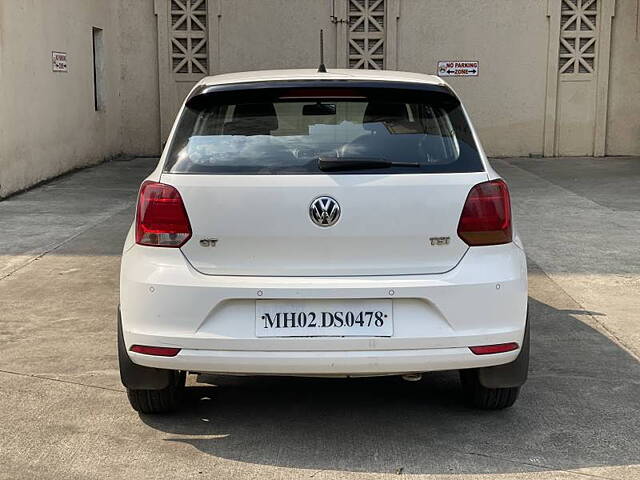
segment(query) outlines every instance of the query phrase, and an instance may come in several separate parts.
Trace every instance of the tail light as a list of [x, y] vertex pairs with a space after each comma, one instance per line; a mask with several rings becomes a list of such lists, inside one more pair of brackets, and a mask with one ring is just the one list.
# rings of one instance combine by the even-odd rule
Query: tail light
[[172, 186], [155, 182], [147, 181], [142, 184], [139, 195], [136, 214], [136, 243], [148, 246], [173, 247], [181, 247], [191, 236], [191, 226], [181, 197], [178, 191]]
[[507, 184], [502, 180], [494, 180], [479, 184], [473, 187], [467, 197], [458, 225], [458, 236], [470, 246], [496, 245], [512, 242], [512, 227], [510, 198]]

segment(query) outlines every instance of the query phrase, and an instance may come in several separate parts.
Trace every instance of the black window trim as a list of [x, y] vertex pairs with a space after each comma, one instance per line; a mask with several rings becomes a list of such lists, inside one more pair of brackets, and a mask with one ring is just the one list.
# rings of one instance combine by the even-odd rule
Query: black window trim
[[[255, 91], [275, 89], [316, 88], [350, 88], [404, 90], [410, 90], [423, 93], [438, 93], [447, 96], [457, 104], [462, 105], [458, 97], [448, 85], [435, 84], [389, 80], [321, 79], [297, 79], [295, 80], [272, 80], [239, 82], [226, 84], [200, 85], [194, 88], [187, 97], [184, 103], [187, 108], [197, 108], [197, 103], [211, 95], [255, 90]], [[480, 170], [469, 172], [427, 172], [411, 173], [416, 176], [420, 174], [431, 175], [458, 173], [473, 173], [486, 172], [486, 167], [479, 152]], [[198, 172], [171, 172], [166, 170], [168, 155], [162, 166], [162, 175], [210, 175], [210, 173]], [[369, 175], [374, 173], [354, 171], [356, 172], [340, 172], [340, 174], [348, 174]], [[173, 145], [176, 140], [175, 135], [168, 146], [169, 153], [173, 150]], [[306, 175], [303, 173], [292, 173], [291, 175]]]
[[459, 102], [458, 98], [448, 86], [442, 85], [412, 82], [376, 80], [328, 79], [314, 80], [284, 80], [243, 82], [227, 84], [201, 85], [197, 87], [190, 93], [185, 102], [187, 107], [201, 97], [217, 93], [225, 93], [237, 91], [291, 88], [371, 88], [403, 90], [411, 90], [425, 92], [435, 92], [448, 95]]

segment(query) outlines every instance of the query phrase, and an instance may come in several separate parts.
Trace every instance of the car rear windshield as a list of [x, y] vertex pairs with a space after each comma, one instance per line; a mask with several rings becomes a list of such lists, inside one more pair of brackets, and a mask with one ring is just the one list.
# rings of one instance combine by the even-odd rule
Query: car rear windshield
[[479, 172], [484, 170], [474, 139], [459, 102], [452, 94], [441, 92], [379, 88], [280, 88], [202, 94], [187, 102], [175, 132], [164, 168], [168, 173], [219, 174], [305, 174], [358, 173], [390, 174]]

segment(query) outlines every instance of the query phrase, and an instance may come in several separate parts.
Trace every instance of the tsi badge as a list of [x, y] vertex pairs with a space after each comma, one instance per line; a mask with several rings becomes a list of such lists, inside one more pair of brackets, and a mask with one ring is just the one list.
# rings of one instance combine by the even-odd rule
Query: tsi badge
[[431, 237], [429, 238], [431, 246], [443, 246], [448, 245], [450, 241], [450, 236], [445, 236], [447, 237]]

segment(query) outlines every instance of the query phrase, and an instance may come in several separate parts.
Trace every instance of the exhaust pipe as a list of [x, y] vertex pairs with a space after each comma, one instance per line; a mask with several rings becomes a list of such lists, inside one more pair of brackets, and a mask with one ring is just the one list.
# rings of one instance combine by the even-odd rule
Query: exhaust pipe
[[409, 382], [417, 382], [421, 380], [422, 378], [422, 374], [420, 373], [410, 373], [412, 374], [408, 374], [402, 375], [402, 379]]

